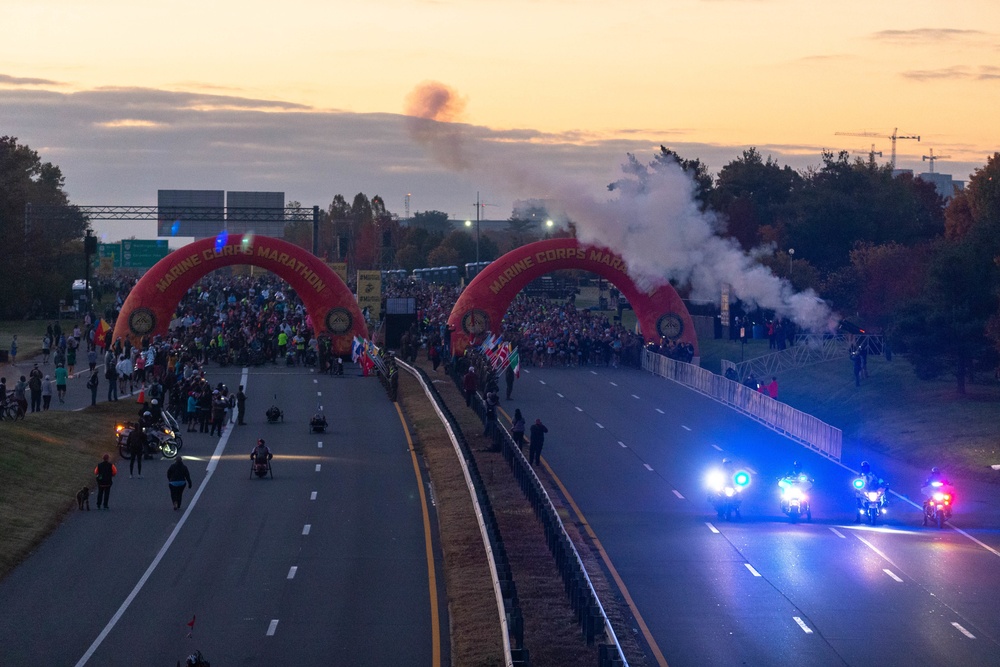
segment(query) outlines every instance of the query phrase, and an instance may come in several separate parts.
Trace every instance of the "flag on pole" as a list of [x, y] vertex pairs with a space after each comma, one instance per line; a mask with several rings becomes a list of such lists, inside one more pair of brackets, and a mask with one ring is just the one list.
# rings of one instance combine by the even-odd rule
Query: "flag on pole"
[[516, 347], [511, 353], [508, 360], [508, 365], [513, 366], [516, 379], [520, 377], [520, 370], [519, 353]]
[[106, 347], [104, 342], [106, 334], [110, 331], [110, 325], [102, 318], [101, 318], [95, 332], [95, 337], [94, 344], [102, 348]]
[[355, 336], [352, 342], [352, 361], [357, 364], [363, 348], [363, 343], [359, 337]]

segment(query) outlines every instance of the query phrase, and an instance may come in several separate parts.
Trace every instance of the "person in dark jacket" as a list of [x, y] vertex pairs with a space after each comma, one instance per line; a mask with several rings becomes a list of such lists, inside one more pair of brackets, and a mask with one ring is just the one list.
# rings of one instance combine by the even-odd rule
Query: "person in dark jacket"
[[516, 408], [511, 426], [511, 435], [516, 445], [519, 449], [523, 448], [525, 428], [525, 421], [520, 410]]
[[540, 454], [543, 447], [545, 435], [548, 431], [547, 427], [543, 425], [540, 419], [536, 419], [535, 423], [530, 428], [529, 463], [532, 465], [540, 464]]
[[243, 385], [240, 384], [236, 395], [237, 419], [237, 425], [245, 425], [244, 417], [245, 413], [246, 396]]
[[171, 498], [173, 503], [173, 510], [181, 509], [182, 497], [185, 485], [189, 488], [193, 487], [189, 471], [183, 461], [183, 457], [178, 455], [173, 464], [167, 469], [167, 476]]
[[133, 478], [134, 467], [138, 466], [138, 477], [142, 480], [142, 463], [145, 453], [147, 442], [147, 437], [144, 429], [141, 424], [136, 424], [129, 434], [126, 442], [131, 456], [129, 467], [129, 479]]
[[470, 366], [463, 379], [463, 389], [464, 389], [467, 406], [471, 406], [472, 396], [475, 394], [478, 387], [478, 380], [474, 368]]
[[114, 464], [110, 462], [110, 454], [104, 454], [101, 462], [96, 465], [94, 472], [98, 486], [97, 503], [98, 509], [108, 509], [108, 501], [111, 487], [113, 483], [113, 477], [117, 474], [117, 470]]

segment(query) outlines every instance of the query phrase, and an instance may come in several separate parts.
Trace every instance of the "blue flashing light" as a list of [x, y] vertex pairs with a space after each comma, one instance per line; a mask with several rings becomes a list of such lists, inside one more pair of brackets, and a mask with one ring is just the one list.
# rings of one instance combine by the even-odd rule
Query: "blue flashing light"
[[853, 484], [854, 488], [859, 490], [864, 488], [865, 484], [865, 482], [863, 478], [857, 478], [853, 480]]
[[222, 249], [226, 244], [228, 239], [228, 233], [226, 230], [222, 230], [216, 238], [215, 243], [215, 253], [221, 253]]
[[171, 236], [177, 236], [180, 228], [180, 219], [175, 220], [171, 226]]
[[734, 475], [733, 479], [734, 483], [738, 486], [743, 487], [747, 486], [750, 482], [750, 476], [747, 472], [743, 471], [739, 471]]

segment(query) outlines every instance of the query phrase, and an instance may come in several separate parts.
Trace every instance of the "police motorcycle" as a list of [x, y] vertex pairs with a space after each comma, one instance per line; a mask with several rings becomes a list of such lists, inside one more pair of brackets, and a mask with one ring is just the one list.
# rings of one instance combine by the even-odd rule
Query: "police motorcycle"
[[941, 474], [939, 469], [935, 466], [920, 492], [926, 497], [923, 503], [923, 526], [930, 524], [936, 525], [939, 529], [943, 528], [945, 522], [951, 518], [954, 504], [954, 488], [948, 480]]
[[792, 472], [778, 480], [778, 486], [780, 490], [780, 508], [794, 523], [803, 515], [811, 522], [811, 508], [808, 493], [813, 485], [813, 480], [808, 475], [801, 471], [801, 467], [797, 461], [793, 465]]
[[[176, 426], [177, 422], [169, 412], [164, 409], [163, 419], [159, 422], [145, 426], [146, 438], [146, 444], [143, 456], [147, 458], [152, 458], [158, 453], [169, 460], [175, 458], [182, 445], [182, 440], [177, 434]], [[133, 457], [128, 444], [128, 437], [134, 428], [144, 428], [140, 423], [127, 422], [115, 425], [115, 433], [121, 459], [129, 460]]]
[[855, 491], [858, 505], [855, 522], [860, 522], [864, 517], [870, 525], [876, 525], [879, 517], [887, 513], [888, 495], [889, 486], [884, 480], [871, 473], [869, 463], [863, 462], [861, 467], [862, 475], [854, 479], [852, 484]]
[[751, 482], [750, 474], [745, 470], [736, 470], [731, 460], [724, 458], [722, 468], [713, 470], [708, 475], [706, 481], [709, 490], [708, 499], [715, 509], [719, 520], [741, 519], [740, 506], [742, 501], [741, 494]]
[[309, 425], [309, 433], [325, 433], [328, 426], [327, 418], [326, 418], [321, 406], [310, 420]]

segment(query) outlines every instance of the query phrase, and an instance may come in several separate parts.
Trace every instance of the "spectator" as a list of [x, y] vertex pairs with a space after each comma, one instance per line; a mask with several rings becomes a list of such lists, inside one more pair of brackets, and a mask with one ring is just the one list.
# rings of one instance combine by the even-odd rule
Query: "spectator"
[[37, 412], [41, 410], [42, 373], [39, 369], [37, 363], [29, 374], [28, 385], [31, 395], [30, 400], [31, 408], [31, 412]]
[[113, 480], [117, 473], [116, 467], [111, 463], [109, 454], [104, 454], [101, 462], [96, 465], [94, 472], [98, 486], [97, 503], [98, 509], [108, 509], [108, 501]]
[[183, 492], [185, 485], [190, 489], [192, 486], [192, 480], [188, 469], [183, 462], [183, 456], [177, 455], [175, 462], [167, 469], [167, 476], [171, 499], [173, 503], [173, 509], [177, 510], [181, 508]]
[[519, 449], [523, 448], [524, 440], [524, 436], [526, 424], [520, 409], [516, 409], [512, 420], [511, 429], [511, 434], [515, 444]]
[[42, 407], [43, 411], [49, 410], [54, 390], [54, 383], [50, 376], [45, 375], [42, 382], [41, 392], [42, 402]]
[[544, 439], [545, 435], [548, 431], [547, 427], [543, 425], [540, 419], [536, 419], [535, 423], [531, 426], [530, 431], [529, 458], [529, 464], [534, 465], [540, 464], [540, 456], [544, 443]]
[[776, 376], [772, 376], [771, 382], [767, 385], [768, 395], [773, 399], [778, 400], [778, 384]]
[[68, 372], [65, 366], [59, 365], [56, 368], [54, 373], [57, 393], [60, 403], [64, 403], [67, 387]]
[[98, 376], [96, 372], [92, 372], [86, 386], [90, 389], [92, 402], [91, 405], [95, 406], [97, 402], [97, 394], [99, 382]]
[[471, 406], [472, 398], [476, 391], [478, 386], [478, 381], [474, 367], [470, 366], [463, 379], [463, 389], [464, 389], [467, 406]]

